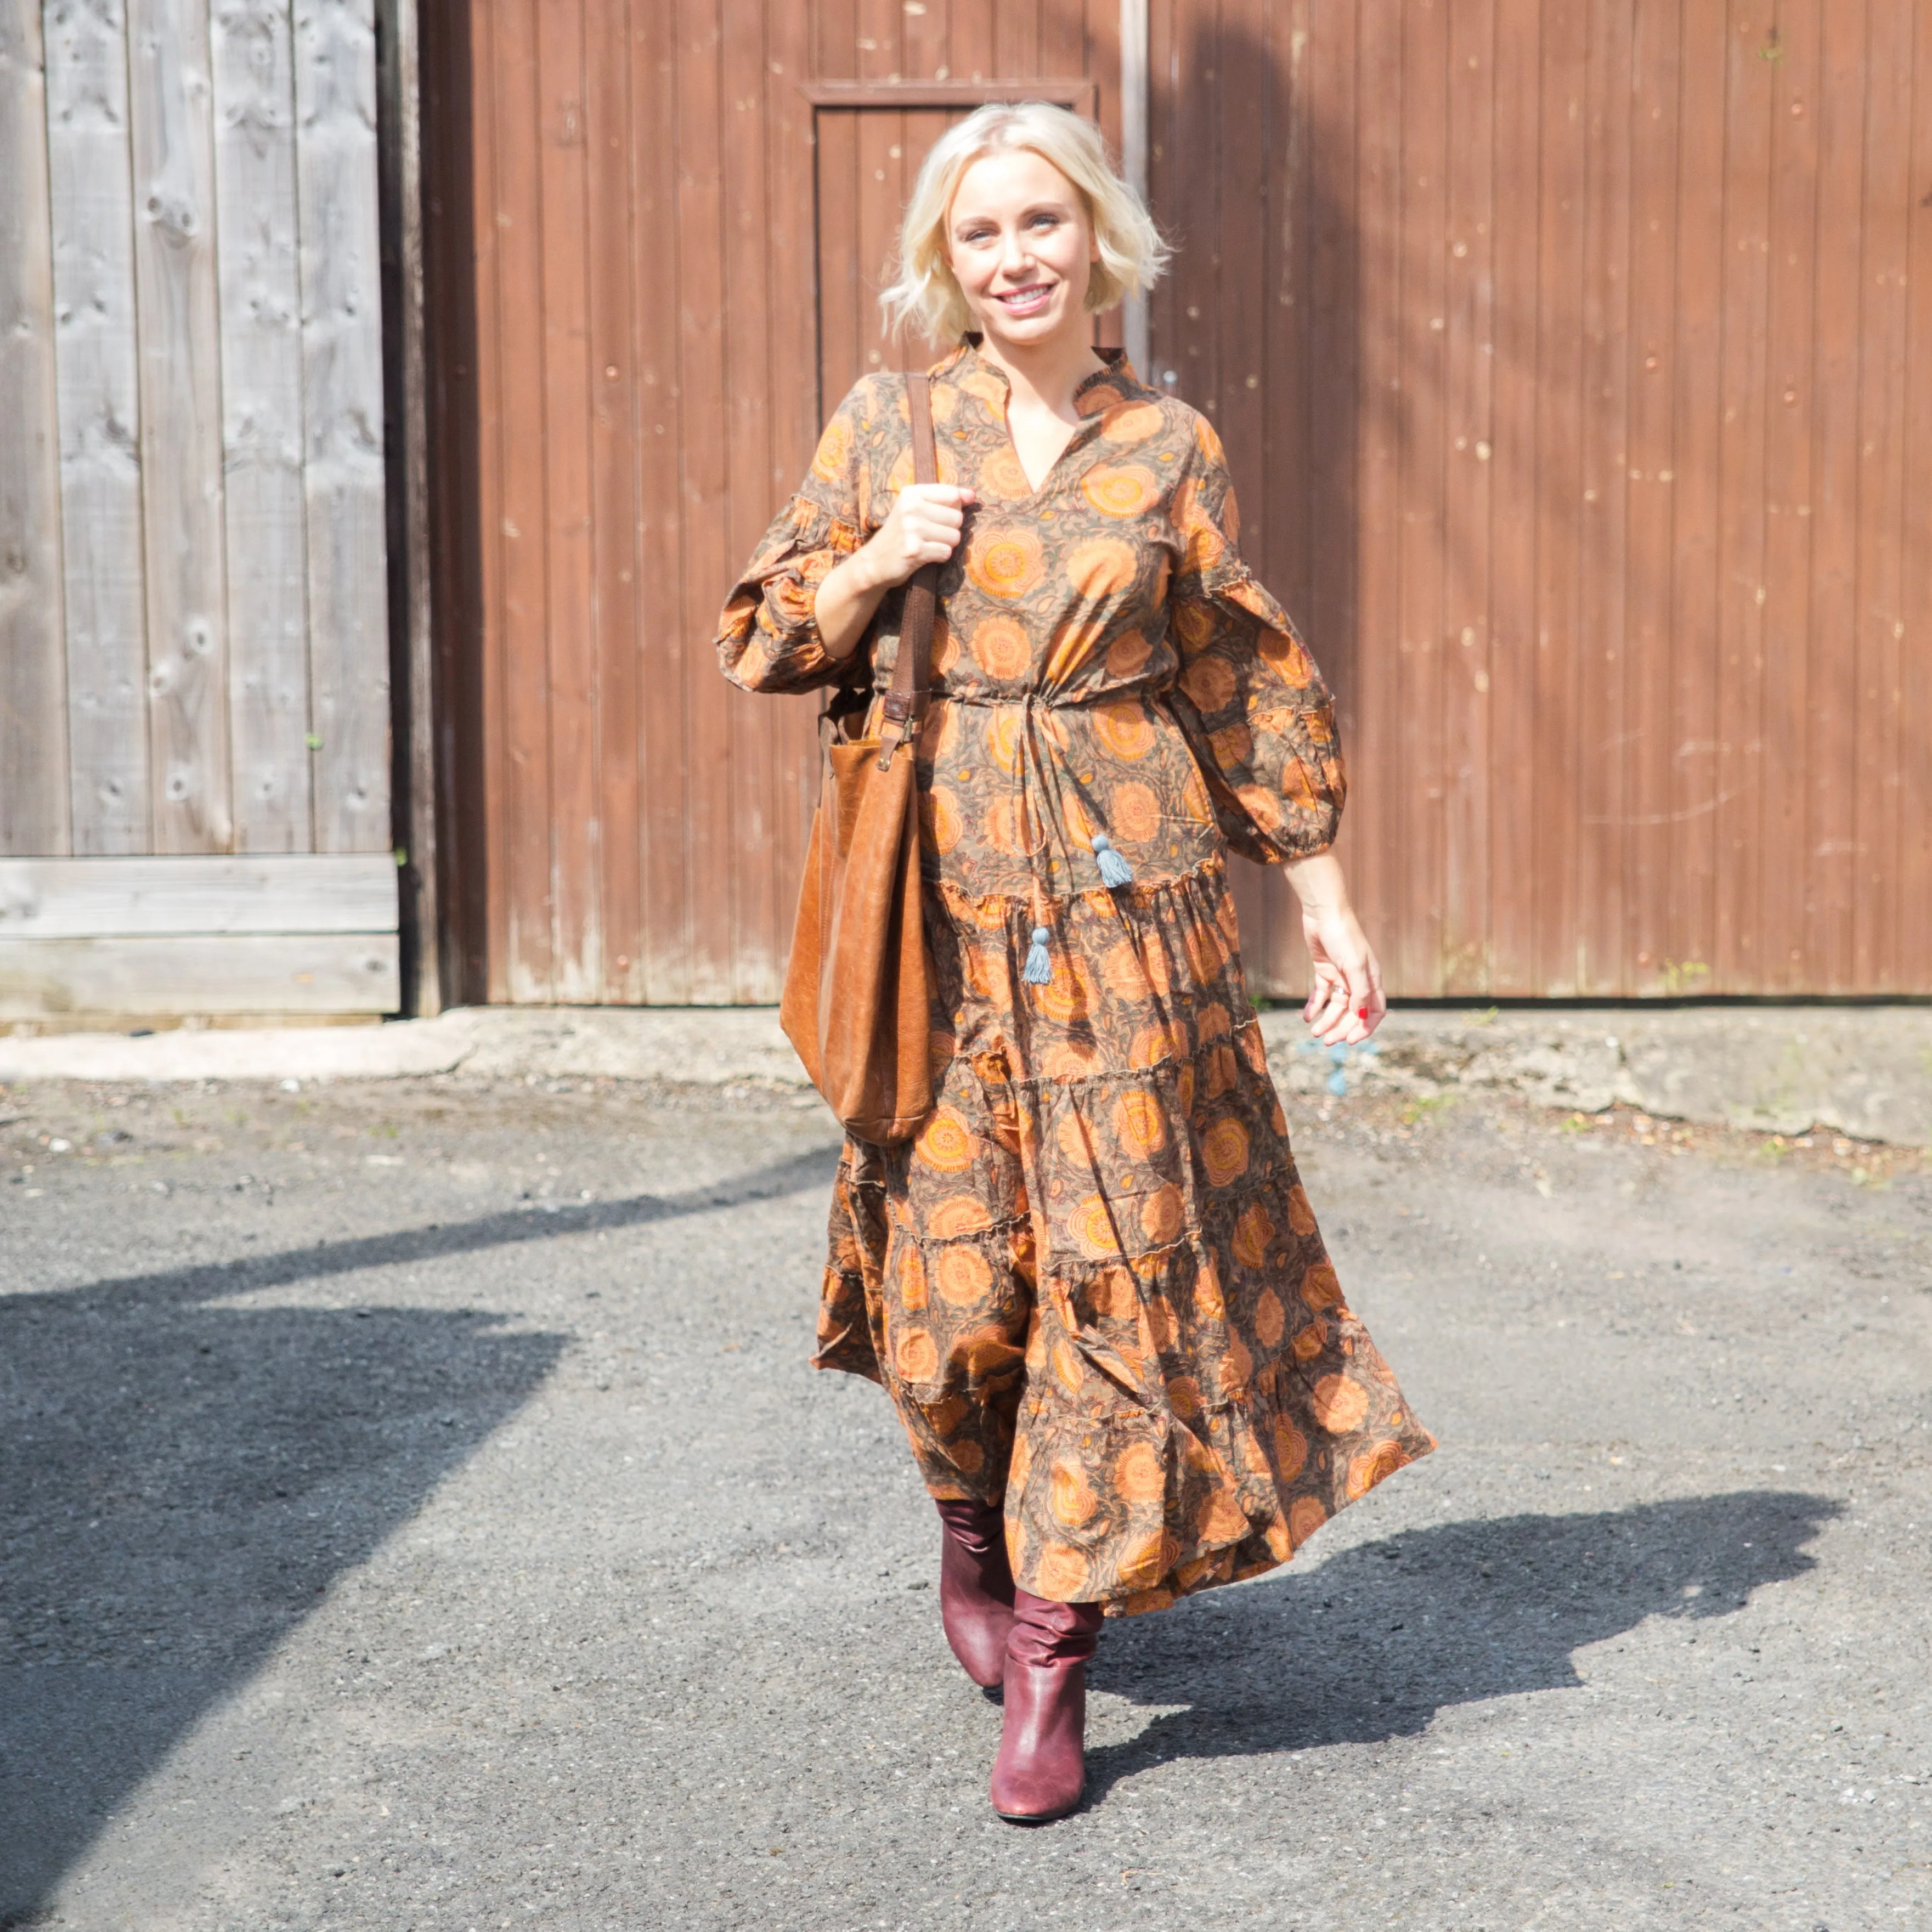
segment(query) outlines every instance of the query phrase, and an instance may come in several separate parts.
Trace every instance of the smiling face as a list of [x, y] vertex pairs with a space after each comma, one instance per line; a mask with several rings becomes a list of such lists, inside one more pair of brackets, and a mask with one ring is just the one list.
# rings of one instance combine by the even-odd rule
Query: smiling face
[[1064, 332], [1086, 340], [1085, 298], [1097, 249], [1083, 200], [1073, 184], [1052, 164], [1030, 150], [1011, 149], [982, 156], [967, 169], [955, 194], [947, 226], [948, 260], [980, 331], [994, 344], [1034, 350]]

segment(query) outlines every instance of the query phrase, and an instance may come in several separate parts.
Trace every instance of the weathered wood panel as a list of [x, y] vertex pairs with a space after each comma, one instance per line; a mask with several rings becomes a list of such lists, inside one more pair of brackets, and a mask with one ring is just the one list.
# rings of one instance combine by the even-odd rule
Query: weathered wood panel
[[128, 12], [142, 471], [157, 484], [142, 492], [150, 737], [151, 842], [157, 851], [226, 850], [232, 842], [220, 357], [209, 27], [206, 0], [131, 0]]
[[370, 934], [396, 930], [397, 909], [394, 861], [389, 855], [290, 854], [246, 857], [208, 856], [0, 860], [0, 938], [37, 940], [224, 934]]
[[306, 541], [303, 470], [303, 389], [291, 20], [286, 0], [214, 0], [211, 22], [218, 223], [233, 800], [236, 844], [243, 850], [299, 851], [311, 848]]
[[128, 1017], [228, 1014], [382, 1013], [394, 1010], [399, 992], [397, 940], [388, 935], [288, 935], [0, 940], [0, 1022], [102, 1016]]
[[70, 844], [63, 635], [50, 200], [46, 150], [46, 87], [40, 10], [32, 0], [0, 0], [0, 852], [65, 852]]
[[303, 0], [295, 16], [294, 79], [299, 216], [310, 715], [313, 747], [314, 844], [317, 850], [372, 851], [391, 847], [386, 518], [375, 73], [373, 0]]
[[[271, 908], [254, 874], [224, 869], [230, 852], [347, 851], [364, 899], [355, 930], [397, 928], [389, 787], [382, 346], [371, 20], [368, 1], [0, 0], [0, 853], [72, 856], [57, 944], [14, 976], [7, 1011], [58, 1012], [130, 998], [127, 953], [109, 970], [77, 943], [105, 936], [132, 865], [192, 879], [207, 929], [299, 934], [340, 896], [325, 884], [318, 909], [299, 903], [307, 872], [287, 872]], [[232, 982], [248, 1010], [368, 1009], [395, 978], [389, 965], [327, 965], [298, 994], [257, 998], [224, 968], [182, 1010], [219, 1012]], [[330, 707], [327, 731], [311, 714], [311, 657]], [[307, 71], [297, 127], [296, 22]], [[323, 777], [322, 823], [311, 808], [311, 763]], [[205, 912], [232, 889], [231, 918]]]
[[80, 854], [140, 852], [148, 845], [150, 796], [144, 564], [125, 14], [118, 0], [58, 0], [45, 8], [49, 86], [46, 136], [52, 188], [73, 850]]

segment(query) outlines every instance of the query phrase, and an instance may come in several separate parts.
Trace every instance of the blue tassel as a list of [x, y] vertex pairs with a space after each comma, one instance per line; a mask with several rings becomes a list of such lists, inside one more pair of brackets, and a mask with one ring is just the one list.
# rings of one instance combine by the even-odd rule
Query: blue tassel
[[1102, 885], [1112, 889], [1132, 884], [1135, 875], [1129, 862], [1114, 849], [1108, 835], [1102, 832], [1094, 834], [1093, 845]]
[[1052, 983], [1052, 965], [1047, 948], [1050, 934], [1048, 928], [1038, 925], [1032, 931], [1031, 942], [1022, 976], [1025, 983], [1043, 986]]

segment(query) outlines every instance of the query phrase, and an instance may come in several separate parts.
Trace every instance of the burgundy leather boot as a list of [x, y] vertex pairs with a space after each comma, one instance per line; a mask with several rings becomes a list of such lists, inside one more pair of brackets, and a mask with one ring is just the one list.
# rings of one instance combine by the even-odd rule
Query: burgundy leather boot
[[944, 1632], [952, 1652], [973, 1682], [991, 1692], [1001, 1685], [1006, 1671], [1008, 1638], [1013, 1618], [1014, 1587], [1006, 1550], [1002, 1508], [968, 1501], [941, 1500], [936, 1503], [944, 1526], [939, 1596]]
[[1084, 1669], [1095, 1648], [1104, 1613], [1099, 1604], [1062, 1604], [1043, 1599], [1016, 1590], [1013, 1622], [1007, 1648], [1003, 1735], [989, 1784], [992, 1806], [1002, 1820], [1016, 1823], [1042, 1823], [1063, 1816], [1077, 1807], [1084, 1789]]

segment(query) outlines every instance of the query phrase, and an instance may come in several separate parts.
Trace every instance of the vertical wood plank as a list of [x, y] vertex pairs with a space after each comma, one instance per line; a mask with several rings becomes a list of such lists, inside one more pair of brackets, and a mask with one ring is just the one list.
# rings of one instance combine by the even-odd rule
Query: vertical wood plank
[[730, 555], [726, 541], [729, 478], [725, 389], [723, 145], [721, 0], [682, 0], [676, 13], [679, 268], [678, 382], [683, 406], [682, 487], [679, 502], [682, 603], [676, 647], [684, 664], [684, 720], [689, 749], [685, 776], [686, 848], [691, 921], [688, 998], [694, 1004], [728, 1004], [731, 998], [731, 908], [728, 890], [736, 836], [730, 816], [733, 693], [717, 673], [707, 642], [714, 633], [718, 599], [742, 559]]
[[206, 0], [130, 0], [128, 14], [140, 394], [140, 428], [148, 664], [152, 842], [157, 852], [226, 851], [232, 845], [218, 310], [208, 20]]
[[820, 110], [815, 117], [818, 259], [818, 311], [820, 356], [818, 415], [820, 425], [829, 418], [864, 368], [869, 331], [862, 277], [858, 172], [859, 112], [842, 110]]
[[981, 80], [994, 75], [994, 0], [951, 0], [948, 10], [947, 58], [950, 78], [964, 80]]
[[[1131, 163], [1126, 151], [1126, 128], [1123, 118], [1130, 76], [1124, 68], [1122, 33], [1124, 23], [1120, 0], [1088, 0], [1083, 23], [1079, 8], [1069, 6], [1064, 53], [1053, 52], [1051, 72], [1090, 76], [1097, 82], [1097, 121], [1109, 152], [1130, 180], [1132, 177]], [[1103, 346], [1126, 346], [1128, 305], [1123, 303], [1096, 317], [1095, 342]], [[1138, 86], [1143, 101], [1145, 92], [1144, 80]]]
[[[808, 63], [809, 23], [800, 9], [777, 5], [768, 10], [766, 46], [766, 181], [772, 218], [767, 256], [768, 508], [775, 512], [805, 472], [816, 442], [817, 348], [807, 328], [794, 326], [794, 318], [810, 316], [817, 271], [812, 110], [798, 92], [796, 80]], [[811, 818], [818, 800], [820, 758], [814, 700], [805, 698], [773, 710], [772, 857], [782, 967], [788, 944]]]
[[1904, 560], [1899, 713], [1903, 722], [1898, 795], [1900, 848], [1896, 886], [1899, 920], [1898, 957], [1917, 990], [1932, 978], [1932, 735], [1923, 725], [1932, 712], [1932, 548], [1923, 535], [1932, 525], [1932, 213], [1923, 199], [1932, 180], [1932, 34], [1921, 10], [1916, 10], [1912, 42], [1906, 371], [1908, 376], [1904, 421], [1906, 456], [1903, 525]]
[[1634, 9], [1628, 101], [1630, 267], [1625, 555], [1627, 614], [1622, 670], [1627, 736], [1619, 754], [1624, 766], [1621, 871], [1626, 885], [1618, 968], [1620, 983], [1628, 991], [1651, 992], [1668, 987], [1673, 956], [1668, 886], [1678, 854], [1672, 723], [1672, 526], [1678, 466], [1674, 450], [1676, 330], [1681, 307], [1676, 281], [1681, 38], [1680, 0], [1637, 0]]
[[[1292, 188], [1285, 218], [1294, 224], [1296, 244], [1287, 258], [1293, 280], [1276, 292], [1276, 320], [1292, 318], [1285, 334], [1297, 358], [1286, 410], [1279, 418], [1294, 440], [1282, 450], [1292, 545], [1286, 581], [1325, 675], [1336, 693], [1346, 750], [1358, 722], [1360, 640], [1357, 626], [1358, 456], [1363, 328], [1357, 210], [1358, 64], [1354, 24], [1346, 12], [1301, 2], [1291, 17], [1286, 163]], [[1270, 389], [1277, 376], [1279, 358], [1270, 367]]]
[[383, 398], [380, 327], [373, 0], [302, 0], [296, 14], [295, 70], [300, 224], [311, 731], [319, 739], [313, 772], [314, 843], [318, 851], [376, 851], [391, 848]]
[[639, 133], [632, 118], [628, 49], [632, 10], [626, 0], [587, 0], [585, 9], [585, 121], [590, 419], [591, 520], [600, 837], [597, 884], [603, 944], [598, 998], [604, 1004], [634, 1004], [643, 997], [640, 715], [645, 698], [637, 639], [638, 423], [639, 394], [631, 296], [634, 280], [629, 154]]
[[[887, 33], [896, 39], [896, 70], [903, 79], [936, 79], [939, 68], [947, 64], [946, 54], [949, 9], [944, 0], [936, 0], [914, 10], [902, 4], [897, 10], [897, 18], [886, 22]], [[746, 0], [753, 17], [770, 14], [765, 0]], [[736, 44], [744, 50], [740, 58], [747, 69], [755, 41]], [[757, 98], [762, 106], [762, 88]]]
[[214, 0], [211, 20], [227, 571], [227, 607], [236, 847], [240, 851], [284, 852], [313, 850], [311, 812], [301, 304], [298, 252], [292, 24], [286, 0]]
[[1769, 278], [1769, 207], [1774, 16], [1768, 0], [1731, 0], [1727, 48], [1720, 505], [1718, 758], [1715, 813], [1719, 866], [1712, 991], [1753, 991], [1762, 984], [1759, 826], [1766, 766], [1763, 731], [1764, 676], [1766, 380]]
[[[1236, 246], [1228, 297], [1244, 311], [1226, 338], [1226, 412], [1248, 425], [1248, 446], [1231, 452], [1240, 483], [1243, 554], [1308, 637], [1323, 673], [1332, 680], [1346, 651], [1311, 608], [1308, 504], [1314, 465], [1329, 471], [1340, 454], [1330, 445], [1316, 457], [1310, 442], [1310, 391], [1316, 386], [1310, 346], [1313, 313], [1309, 272], [1316, 196], [1311, 181], [1316, 148], [1310, 133], [1309, 6], [1304, 0], [1283, 7], [1242, 7], [1226, 20], [1231, 112], [1252, 134], [1228, 150], [1234, 177], [1224, 188], [1224, 207], [1238, 231], [1250, 200], [1258, 239], [1244, 259]], [[1306, 969], [1292, 890], [1273, 868], [1254, 875], [1250, 915], [1240, 931], [1251, 990], [1286, 998], [1306, 986]], [[1222, 253], [1234, 238], [1223, 230]]]
[[[773, 325], [768, 243], [773, 217], [770, 188], [764, 0], [722, 0], [724, 229], [725, 432], [728, 463], [725, 540], [729, 560], [710, 596], [717, 604], [734, 572], [752, 553], [772, 514], [770, 335]], [[797, 700], [746, 700], [729, 704], [730, 793], [724, 804], [734, 828], [734, 856], [727, 888], [730, 901], [730, 997], [736, 1002], [776, 1001], [781, 989], [780, 966], [787, 937], [779, 932], [781, 897], [775, 863], [775, 819], [779, 808], [778, 753], [782, 730]], [[929, 32], [927, 16], [904, 16], [908, 35]]]
[[[1290, 218], [1297, 224], [1298, 281], [1292, 290], [1296, 325], [1288, 334], [1299, 356], [1298, 444], [1285, 452], [1284, 494], [1298, 550], [1290, 562], [1289, 586], [1300, 607], [1292, 606], [1336, 695], [1344, 756], [1352, 771], [1362, 771], [1363, 659], [1368, 645], [1361, 627], [1358, 587], [1366, 561], [1361, 548], [1360, 430], [1365, 412], [1363, 354], [1366, 314], [1361, 284], [1357, 165], [1361, 112], [1355, 22], [1349, 10], [1310, 4], [1292, 16], [1290, 50], [1289, 158], [1296, 184]], [[1354, 881], [1360, 846], [1359, 811], [1353, 806], [1344, 816], [1340, 851]], [[1282, 977], [1304, 985], [1305, 968], [1292, 935], [1282, 950]], [[1292, 893], [1285, 896], [1281, 916], [1292, 926]], [[1386, 932], [1378, 926], [1375, 943], [1386, 944]]]
[[1390, 990], [1414, 991], [1402, 937], [1408, 916], [1402, 867], [1407, 801], [1400, 761], [1400, 606], [1396, 590], [1402, 533], [1400, 506], [1403, 362], [1394, 325], [1402, 302], [1402, 152], [1400, 133], [1405, 110], [1401, 15], [1394, 8], [1356, 10], [1361, 110], [1357, 131], [1360, 419], [1358, 458], [1358, 710], [1351, 804], [1353, 890], [1378, 945]]
[[[1226, 452], [1240, 512], [1242, 552], [1265, 580], [1271, 578], [1274, 548], [1270, 489], [1270, 453], [1262, 392], [1268, 322], [1261, 304], [1280, 272], [1270, 196], [1276, 181], [1275, 150], [1280, 133], [1274, 110], [1268, 9], [1252, 0], [1221, 0], [1211, 60], [1202, 64], [1215, 105], [1212, 124], [1202, 130], [1208, 145], [1190, 158], [1190, 164], [1211, 172], [1213, 228], [1202, 237], [1210, 249], [1204, 268], [1211, 294], [1201, 320], [1210, 362], [1206, 386], [1195, 400], [1215, 424]], [[1232, 871], [1245, 964], [1258, 987], [1280, 984], [1282, 965], [1276, 880], [1270, 872], [1238, 864]]]
[[1402, 872], [1404, 904], [1402, 983], [1417, 993], [1441, 994], [1449, 970], [1444, 926], [1444, 745], [1442, 722], [1447, 303], [1448, 128], [1448, 0], [1415, 0], [1403, 13], [1400, 338], [1404, 348], [1400, 439], [1399, 590], [1399, 739], [1405, 792]]
[[551, 999], [567, 1004], [594, 1001], [602, 983], [604, 946], [598, 891], [602, 834], [592, 539], [591, 380], [588, 359], [590, 298], [587, 235], [584, 0], [543, 0], [536, 12], [542, 222], [543, 446], [546, 601], [543, 622], [549, 749], [548, 890], [550, 921]]
[[1591, 9], [1585, 213], [1583, 478], [1580, 577], [1581, 587], [1579, 932], [1581, 968], [1578, 992], [1590, 996], [1626, 992], [1624, 835], [1627, 808], [1626, 705], [1628, 380], [1626, 341], [1629, 318], [1630, 17], [1628, 0], [1598, 0]]
[[1802, 770], [1807, 874], [1800, 943], [1807, 967], [1802, 982], [1806, 991], [1852, 992], [1857, 863], [1855, 809], [1861, 751], [1858, 741], [1858, 555], [1860, 316], [1867, 287], [1862, 233], [1865, 116], [1869, 53], [1865, 26], [1871, 0], [1841, 0], [1821, 14], [1822, 40], [1816, 112], [1820, 145], [1814, 314], [1814, 442], [1810, 486], [1812, 560], [1807, 656], [1808, 724]]
[[1912, 139], [1913, 10], [1908, 0], [1883, 0], [1870, 8], [1864, 122], [1864, 182], [1860, 225], [1864, 238], [1858, 382], [1858, 544], [1854, 680], [1858, 757], [1854, 798], [1855, 878], [1852, 974], [1856, 988], [1874, 992], [1907, 991], [1923, 977], [1922, 959], [1908, 964], [1900, 950], [1900, 777], [1904, 757], [1904, 488], [1910, 309], [1907, 276], [1913, 196]]
[[[1089, 36], [1086, 7], [1081, 0], [1039, 0], [1034, 74], [1044, 77], [1066, 77], [1086, 75]], [[1114, 34], [1118, 38], [1118, 0], [1095, 0], [1094, 10], [1097, 13], [1111, 6], [1114, 12]], [[1102, 87], [1102, 93], [1112, 93], [1112, 87]]]
[[[644, 998], [655, 1004], [685, 1004], [692, 994], [684, 803], [686, 738], [681, 542], [685, 404], [679, 356], [679, 316], [683, 290], [678, 200], [680, 165], [674, 141], [647, 134], [633, 148], [636, 245], [633, 283], [640, 395], [638, 448], [640, 657], [645, 692], [640, 729], [642, 947], [646, 963]], [[634, 114], [639, 130], [675, 130], [680, 55], [674, 0], [638, 0], [631, 44]]]
[[1442, 830], [1442, 990], [1491, 991], [1495, 980], [1490, 946], [1492, 640], [1491, 633], [1492, 488], [1494, 474], [1496, 20], [1493, 0], [1462, 0], [1451, 11], [1448, 33], [1446, 226], [1439, 245], [1444, 258], [1444, 371], [1442, 637], [1441, 680]]
[[493, 9], [494, 174], [498, 364], [496, 380], [502, 480], [500, 535], [502, 590], [494, 646], [503, 720], [497, 779], [503, 790], [502, 837], [491, 870], [502, 881], [504, 996], [518, 1003], [548, 1002], [554, 997], [551, 888], [551, 787], [548, 638], [546, 404], [541, 85], [537, 0], [514, 0]]
[[1263, 0], [1222, 0], [1216, 62], [1220, 153], [1214, 158], [1220, 189], [1213, 243], [1217, 297], [1208, 320], [1216, 339], [1215, 387], [1204, 398], [1221, 435], [1239, 494], [1244, 554], [1264, 578], [1272, 575], [1276, 554], [1270, 486], [1272, 454], [1262, 388], [1268, 346], [1262, 304], [1265, 292], [1277, 284], [1282, 266], [1271, 202], [1280, 183], [1274, 150], [1280, 137], [1270, 83], [1271, 53], [1268, 10]]
[[1719, 536], [1724, 291], [1725, 272], [1724, 94], [1726, 58], [1725, 0], [1683, 0], [1681, 39], [1682, 97], [1676, 190], [1677, 284], [1672, 439], [1670, 710], [1672, 854], [1667, 886], [1664, 988], [1694, 994], [1709, 990], [1714, 962], [1718, 821]]
[[126, 20], [118, 0], [64, 0], [45, 8], [48, 87], [47, 145], [52, 192], [72, 842], [77, 855], [128, 854], [148, 850], [150, 800], [144, 581]]
[[1818, 110], [1822, 62], [1821, 0], [1796, 0], [1779, 8], [1773, 95], [1765, 463], [1766, 558], [1764, 628], [1766, 782], [1757, 834], [1764, 938], [1756, 989], [1768, 992], [1799, 990], [1806, 982], [1804, 898], [1810, 875], [1804, 766], [1813, 694], [1809, 661], [1816, 429], [1814, 356], [1819, 180]]
[[53, 244], [46, 140], [48, 104], [40, 17], [33, 0], [5, 0], [0, 5], [0, 854], [61, 856], [71, 850], [60, 525], [61, 490], [54, 318]]
[[1040, 11], [1045, 0], [994, 0], [995, 74], [997, 77], [1020, 78], [1039, 74]]
[[487, 1000], [496, 1003], [508, 998], [512, 885], [508, 864], [512, 796], [520, 769], [511, 762], [503, 638], [508, 573], [507, 436], [504, 413], [504, 237], [511, 220], [503, 207], [498, 159], [502, 87], [495, 0], [473, 0], [470, 9], [470, 60], [466, 97], [472, 116], [471, 230], [474, 238], [477, 336], [475, 386], [478, 461], [476, 682], [482, 688], [478, 762], [482, 771], [483, 904], [476, 922], [471, 966]]
[[1538, 160], [1541, 116], [1542, 8], [1539, 0], [1497, 0], [1492, 81], [1494, 118], [1493, 317], [1491, 546], [1488, 778], [1490, 790], [1490, 987], [1495, 993], [1518, 996], [1535, 988], [1537, 875], [1535, 846], [1538, 641], [1536, 609], [1538, 325], [1539, 254]]
[[1564, 997], [1581, 990], [1584, 967], [1579, 929], [1579, 808], [1582, 735], [1581, 527], [1583, 495], [1585, 211], [1588, 176], [1588, 0], [1546, 0], [1542, 23], [1537, 340], [1538, 452], [1534, 483], [1537, 609], [1532, 846], [1538, 990]]

